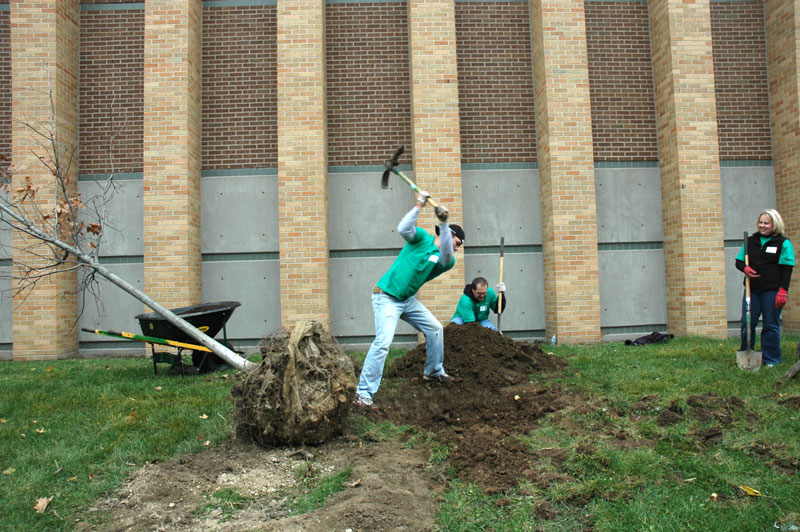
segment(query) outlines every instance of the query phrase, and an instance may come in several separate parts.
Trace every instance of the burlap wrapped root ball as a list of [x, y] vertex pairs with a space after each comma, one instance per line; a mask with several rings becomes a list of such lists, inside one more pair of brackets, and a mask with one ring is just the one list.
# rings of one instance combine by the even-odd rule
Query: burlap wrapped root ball
[[252, 440], [263, 446], [320, 444], [341, 433], [343, 421], [349, 409], [349, 403], [355, 392], [356, 382], [352, 360], [320, 322], [312, 321], [299, 321], [291, 333], [285, 331], [264, 339], [259, 346], [264, 359], [256, 370], [238, 375], [231, 389], [238, 436]]

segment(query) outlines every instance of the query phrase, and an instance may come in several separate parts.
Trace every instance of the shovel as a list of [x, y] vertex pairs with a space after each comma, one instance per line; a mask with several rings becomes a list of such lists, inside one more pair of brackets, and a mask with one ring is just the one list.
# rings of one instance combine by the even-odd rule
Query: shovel
[[[751, 323], [751, 319], [750, 300], [751, 302], [750, 280], [749, 276], [745, 276], [745, 295], [746, 317], [745, 339], [746, 347], [746, 351], [737, 351], [737, 364], [741, 370], [756, 371], [760, 370], [762, 359], [762, 353], [758, 351], [753, 351], [750, 346]], [[747, 244], [748, 242], [748, 234], [744, 231], [745, 247], [745, 265], [749, 267], [749, 260]]]

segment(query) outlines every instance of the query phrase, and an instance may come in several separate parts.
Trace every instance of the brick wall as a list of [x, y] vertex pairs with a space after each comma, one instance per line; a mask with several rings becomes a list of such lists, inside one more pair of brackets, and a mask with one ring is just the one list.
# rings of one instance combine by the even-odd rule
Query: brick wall
[[81, 12], [80, 73], [80, 132], [81, 148], [79, 162], [81, 174], [99, 174], [111, 172], [111, 162], [117, 173], [142, 172], [144, 25], [144, 9], [134, 10], [108, 10], [96, 11], [86, 10]]
[[281, 320], [282, 327], [293, 328], [298, 320], [317, 320], [326, 326], [330, 325], [330, 300], [327, 187], [327, 147], [326, 142], [324, 26], [325, 2], [321, 0], [293, 0], [278, 3], [277, 22], [281, 30], [278, 34], [278, 184]]
[[241, 168], [277, 167], [277, 79], [276, 6], [226, 6], [203, 8], [203, 96], [202, 100], [203, 118], [203, 166], [204, 170]]
[[[454, 3], [449, 0], [408, 0], [412, 93], [412, 130], [414, 149], [414, 176], [420, 187], [428, 191], [453, 214], [450, 222], [463, 224], [461, 158], [459, 134], [458, 81]], [[452, 296], [463, 288], [464, 276], [463, 255], [459, 253], [456, 265], [452, 270], [423, 287], [420, 297], [439, 320], [446, 321], [452, 316]], [[417, 222], [420, 227], [432, 227], [436, 221], [431, 209], [426, 209]]]
[[658, 156], [648, 14], [647, 2], [629, 2], [609, 1], [605, 2], [586, 2], [586, 32], [589, 69], [594, 157], [597, 161], [642, 161], [657, 160]]
[[[800, 52], [800, 7], [795, 0], [771, 0], [766, 3], [765, 16], [768, 52], [770, 100], [770, 117], [773, 137], [775, 182], [778, 209], [784, 219], [789, 237], [798, 249], [798, 234], [800, 226], [800, 153], [800, 102], [797, 97], [800, 90], [800, 68], [797, 63]], [[796, 271], [795, 280], [790, 289], [790, 301], [782, 314], [784, 327], [796, 332], [800, 326], [800, 300], [798, 296]]]
[[407, 151], [400, 163], [407, 164], [414, 149], [411, 145], [411, 109], [406, 5], [402, 2], [363, 4], [327, 4], [325, 9], [328, 143], [328, 157], [330, 166], [369, 165], [382, 164], [399, 145], [405, 145]]
[[532, 43], [536, 92], [536, 124], [538, 134], [542, 208], [546, 330], [566, 342], [596, 341], [600, 339], [600, 315], [595, 190], [588, 65], [583, 0], [534, 0], [531, 9]]
[[[695, 334], [714, 337], [725, 337], [727, 329], [725, 298], [725, 274], [722, 226], [722, 208], [711, 40], [709, 1], [688, 3], [677, 0], [656, 1], [650, 11], [659, 142], [659, 159], [661, 172], [667, 299], [668, 329], [675, 334]], [[703, 220], [703, 231], [697, 231], [697, 220]]]
[[749, 1], [711, 2], [711, 28], [713, 40], [714, 66], [716, 93], [720, 160], [755, 159], [772, 159], [769, 117], [769, 102], [767, 78], [765, 25], [764, 18], [764, 3], [760, 0]]
[[200, 209], [201, 135], [201, 0], [152, 0], [145, 7], [144, 114], [143, 157], [143, 180], [144, 268], [145, 292], [164, 306], [170, 308], [200, 303], [201, 296]]
[[[11, 94], [12, 90], [11, 83], [11, 53], [10, 30], [10, 11], [0, 11], [0, 154], [10, 158], [11, 154]], [[8, 162], [0, 161], [0, 164], [8, 166]]]
[[457, 45], [461, 149], [463, 163], [494, 163], [533, 162], [537, 161], [529, 12], [527, 2], [455, 2], [455, 14]]
[[[36, 200], [39, 209], [49, 213], [60, 190], [50, 172], [37, 157], [50, 158], [54, 155], [41, 145], [42, 140], [31, 128], [57, 136], [63, 149], [59, 155], [64, 161], [77, 146], [78, 78], [78, 2], [64, 0], [56, 5], [21, 2], [15, 4], [10, 17], [11, 54], [14, 67], [12, 71], [12, 157], [14, 165], [39, 187]], [[17, 360], [50, 359], [77, 355], [77, 335], [74, 326], [77, 309], [75, 271], [49, 275], [38, 280], [32, 289], [20, 279], [29, 270], [51, 265], [50, 252], [33, 238], [17, 232], [12, 235], [14, 280], [13, 339], [13, 357]], [[75, 192], [75, 164], [68, 169], [62, 168], [63, 176], [69, 179], [67, 194]], [[38, 220], [29, 208], [27, 217]]]

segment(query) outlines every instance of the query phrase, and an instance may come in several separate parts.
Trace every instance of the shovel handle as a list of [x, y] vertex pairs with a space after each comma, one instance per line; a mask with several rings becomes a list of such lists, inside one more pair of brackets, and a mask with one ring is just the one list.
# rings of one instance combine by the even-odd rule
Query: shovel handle
[[[402, 172], [390, 166], [390, 172], [394, 173], [400, 177], [417, 193], [421, 192], [421, 190], [414, 181], [409, 178]], [[429, 197], [427, 203], [435, 208], [439, 207], [438, 203]]]
[[[744, 257], [745, 267], [749, 266], [748, 234], [746, 230], [744, 233], [744, 247], [745, 253]], [[750, 277], [746, 275], [745, 276], [746, 296], [748, 312], [749, 312], [750, 300], [751, 295], [750, 288]]]

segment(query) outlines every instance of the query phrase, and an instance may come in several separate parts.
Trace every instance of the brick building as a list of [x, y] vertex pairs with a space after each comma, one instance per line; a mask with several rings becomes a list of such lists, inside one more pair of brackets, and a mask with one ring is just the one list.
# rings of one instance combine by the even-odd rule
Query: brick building
[[[419, 296], [443, 322], [449, 320], [464, 284], [479, 274], [497, 282], [500, 238], [504, 237], [509, 306], [502, 327], [511, 337], [590, 342], [659, 330], [723, 338], [738, 327], [742, 276], [732, 267], [744, 230], [751, 231], [762, 208], [775, 207], [784, 215], [790, 239], [800, 225], [800, 187], [795, 186], [800, 155], [797, 149], [800, 4], [791, 0], [152, 0], [139, 3], [114, 0], [13, 0], [0, 7], [0, 152], [40, 180], [26, 122], [49, 120], [52, 94], [60, 138], [80, 149], [75, 172], [78, 190], [88, 191], [113, 172], [121, 183], [102, 248], [104, 264], [169, 308], [224, 299], [243, 303], [228, 324], [228, 336], [236, 346], [252, 345], [267, 334], [307, 317], [324, 321], [343, 344], [364, 347], [374, 334], [369, 290], [402, 247], [395, 225], [413, 203], [413, 193], [397, 178], [381, 191], [382, 164], [400, 144], [407, 148], [400, 167], [446, 206], [467, 231], [466, 248], [455, 269], [424, 288]], [[128, 342], [107, 342], [74, 326], [136, 331], [141, 303], [110, 285], [102, 285], [101, 307], [74, 294], [77, 274], [65, 272], [40, 285], [28, 298], [0, 302], [0, 358], [26, 360], [143, 349]], [[0, 230], [0, 289], [10, 294], [14, 264], [22, 261], [23, 236]], [[800, 313], [791, 289], [783, 326], [797, 331]], [[401, 326], [396, 342], [416, 342], [414, 330]], [[429, 209], [420, 224], [431, 231], [436, 220]]]

